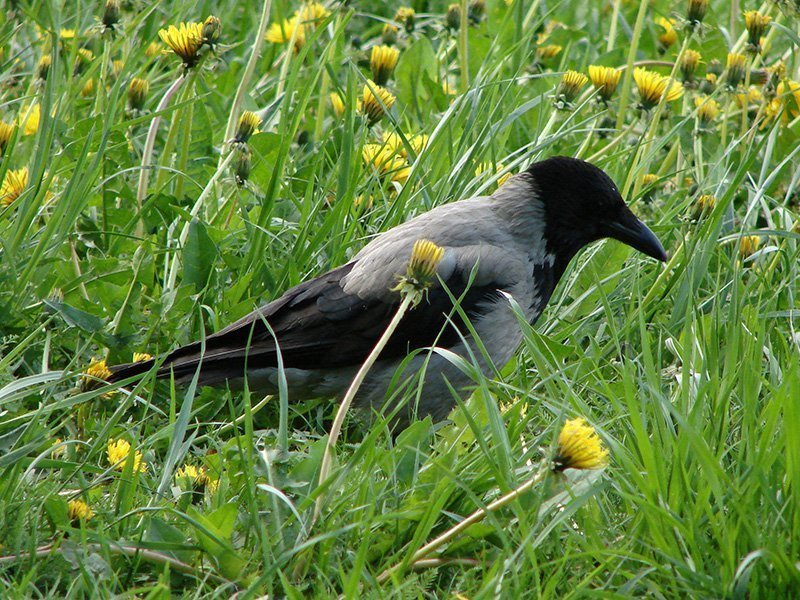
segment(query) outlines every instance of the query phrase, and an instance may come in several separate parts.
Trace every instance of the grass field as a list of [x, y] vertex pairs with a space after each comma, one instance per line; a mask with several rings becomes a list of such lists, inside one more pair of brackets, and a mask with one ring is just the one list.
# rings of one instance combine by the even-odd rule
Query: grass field
[[[447, 2], [414, 0], [414, 17], [386, 0], [324, 3], [130, 0], [116, 3], [7, 0], [0, 18], [0, 458], [0, 594], [4, 597], [362, 597], [366, 598], [617, 597], [787, 598], [800, 596], [800, 75], [800, 3], [711, 0], [701, 23], [687, 23], [687, 10], [703, 8], [704, 0], [499, 0]], [[477, 392], [442, 425], [419, 420], [394, 439], [383, 421], [349, 423], [336, 447], [331, 477], [319, 484], [320, 465], [336, 405], [328, 399], [302, 403], [245, 392], [176, 386], [146, 378], [130, 391], [88, 384], [88, 376], [140, 353], [156, 355], [230, 323], [303, 279], [344, 263], [374, 235], [438, 204], [489, 192], [534, 160], [558, 154], [580, 156], [605, 169], [671, 254], [665, 267], [613, 241], [594, 244], [572, 264], [547, 310], [512, 361], [492, 381], [480, 376]], [[610, 454], [605, 469], [549, 472], [557, 437], [564, 421], [580, 416], [596, 428]], [[423, 557], [417, 550], [501, 496], [525, 485], [530, 488]], [[170, 50], [158, 31], [183, 22], [199, 24], [163, 35], [183, 56]]]

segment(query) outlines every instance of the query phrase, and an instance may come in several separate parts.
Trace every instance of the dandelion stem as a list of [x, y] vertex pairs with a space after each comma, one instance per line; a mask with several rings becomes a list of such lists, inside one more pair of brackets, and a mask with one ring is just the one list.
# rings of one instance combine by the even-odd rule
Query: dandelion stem
[[460, 68], [460, 93], [466, 93], [469, 89], [468, 49], [468, 4], [467, 0], [460, 0], [460, 18], [459, 33], [458, 52]]
[[[340, 404], [330, 431], [324, 453], [320, 469], [319, 485], [323, 484], [328, 478], [331, 468], [333, 451], [341, 430], [345, 417], [354, 398], [370, 369], [373, 365], [396, 329], [408, 308], [414, 304], [417, 297], [414, 293], [406, 293], [393, 318], [373, 349], [356, 374]], [[320, 494], [316, 501], [312, 524], [316, 521], [320, 514], [324, 500], [324, 494]]]
[[518, 487], [483, 507], [476, 510], [461, 521], [438, 536], [420, 548], [406, 561], [400, 563], [382, 572], [377, 578], [378, 583], [384, 583], [395, 573], [402, 570], [408, 565], [413, 565], [453, 539], [472, 525], [481, 521], [489, 514], [507, 505], [529, 491], [543, 480], [549, 472], [547, 461], [545, 461], [534, 476], [527, 480]]
[[619, 131], [622, 129], [627, 111], [627, 106], [633, 82], [633, 66], [636, 56], [645, 18], [649, 5], [649, 0], [640, 0], [640, 3], [628, 52], [626, 68], [623, 78], [620, 96], [616, 127]]
[[[265, 0], [262, 5], [262, 9], [257, 32], [251, 48], [249, 57], [233, 99], [226, 126], [223, 141], [229, 140], [233, 138], [237, 124], [242, 103], [247, 89], [252, 79], [264, 42], [265, 34], [269, 20], [271, 8], [271, 0]], [[223, 156], [221, 155], [218, 163], [218, 167], [222, 164]]]
[[170, 266], [169, 274], [164, 286], [164, 294], [170, 292], [174, 287], [180, 262], [179, 258], [178, 251], [185, 243], [188, 237], [189, 229], [192, 221], [199, 213], [206, 199], [211, 192], [222, 173], [228, 168], [234, 156], [234, 152], [229, 152], [225, 159], [212, 176], [197, 199], [190, 212], [190, 217], [185, 223], [179, 236], [175, 255]]
[[143, 222], [141, 213], [143, 202], [147, 194], [152, 157], [158, 129], [161, 119], [161, 112], [165, 110], [174, 94], [179, 90], [186, 78], [184, 73], [182, 73], [172, 84], [167, 90], [157, 106], [155, 115], [151, 121], [148, 132], [143, 151], [142, 160], [137, 190], [137, 203], [139, 222], [137, 226], [137, 235], [141, 236], [143, 232]]

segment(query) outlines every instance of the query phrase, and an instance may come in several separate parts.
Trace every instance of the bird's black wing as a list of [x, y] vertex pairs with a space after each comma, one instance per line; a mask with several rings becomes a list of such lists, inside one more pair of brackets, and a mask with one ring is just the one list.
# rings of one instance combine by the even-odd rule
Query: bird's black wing
[[[200, 384], [212, 384], [243, 376], [246, 368], [276, 367], [279, 361], [275, 342], [277, 337], [284, 368], [309, 369], [332, 369], [361, 365], [391, 321], [400, 303], [400, 294], [383, 295], [379, 298], [363, 298], [343, 291], [342, 280], [355, 266], [355, 261], [293, 287], [279, 298], [207, 338], [204, 343], [196, 342], [177, 349], [163, 359], [158, 376], [169, 376], [172, 372], [177, 379], [191, 379], [201, 361]], [[468, 286], [469, 274], [455, 270], [444, 283], [448, 290], [438, 285], [431, 288], [419, 305], [406, 313], [380, 356], [385, 359], [405, 356], [409, 351], [434, 345], [450, 346], [458, 341], [459, 333], [447, 320], [450, 314], [456, 324], [461, 320], [455, 313], [450, 295], [460, 300], [460, 307], [470, 320], [478, 319], [498, 297], [500, 286], [492, 283]], [[153, 365], [152, 360], [112, 368], [114, 380], [120, 380], [150, 369]]]

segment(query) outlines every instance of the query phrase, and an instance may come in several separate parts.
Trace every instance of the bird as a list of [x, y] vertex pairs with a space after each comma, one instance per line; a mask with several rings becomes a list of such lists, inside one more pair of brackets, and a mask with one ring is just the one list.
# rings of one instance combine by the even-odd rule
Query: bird
[[[269, 394], [278, 394], [280, 379], [284, 376], [290, 402], [314, 398], [341, 398], [398, 309], [402, 297], [393, 289], [406, 267], [416, 240], [429, 240], [444, 249], [435, 279], [418, 305], [405, 314], [358, 391], [353, 405], [374, 413], [391, 413], [394, 425], [405, 427], [415, 418], [446, 419], [459, 398], [464, 399], [475, 389], [474, 376], [453, 357], [470, 359], [488, 377], [512, 358], [523, 338], [522, 327], [508, 299], [513, 298], [529, 324], [537, 322], [570, 262], [586, 245], [609, 237], [663, 263], [668, 257], [659, 239], [627, 206], [613, 180], [602, 169], [584, 160], [558, 155], [534, 163], [502, 185], [491, 195], [464, 199], [438, 206], [374, 237], [347, 263], [303, 282], [221, 330], [160, 357], [111, 367], [109, 382], [121, 382], [154, 369], [156, 378], [172, 378], [181, 385], [196, 379], [199, 385], [243, 387]], [[403, 392], [412, 386], [416, 394]]]

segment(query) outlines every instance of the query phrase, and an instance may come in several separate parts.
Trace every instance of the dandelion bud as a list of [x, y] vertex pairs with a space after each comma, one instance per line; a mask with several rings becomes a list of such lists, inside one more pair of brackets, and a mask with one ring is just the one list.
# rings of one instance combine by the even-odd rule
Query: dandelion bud
[[691, 49], [687, 49], [682, 56], [679, 66], [682, 80], [684, 84], [693, 82], [695, 73], [701, 58], [700, 52]]
[[703, 96], [698, 96], [694, 98], [694, 103], [697, 110], [698, 128], [701, 131], [707, 131], [712, 128], [711, 125], [718, 115], [720, 110], [719, 105], [714, 99]]
[[339, 94], [335, 92], [332, 92], [329, 97], [334, 114], [338, 117], [341, 117], [345, 111], [345, 106], [343, 100]]
[[723, 67], [721, 63], [718, 59], [713, 59], [707, 63], [706, 73], [715, 74], [717, 77], [723, 73]]
[[587, 76], [576, 71], [570, 70], [563, 74], [556, 92], [556, 97], [555, 101], [556, 107], [562, 109], [569, 108], [581, 90], [589, 80]]
[[761, 244], [760, 236], [752, 235], [750, 236], [743, 236], [740, 240], [738, 250], [739, 255], [742, 260], [746, 259], [756, 252]]
[[52, 60], [50, 55], [45, 55], [40, 58], [37, 67], [37, 79], [44, 82], [47, 78], [51, 66]]
[[240, 144], [246, 144], [252, 135], [255, 133], [262, 122], [261, 118], [253, 112], [249, 111], [244, 111], [239, 119], [233, 142]]
[[486, 11], [486, 5], [485, 0], [470, 0], [468, 7], [468, 18], [472, 24], [477, 24], [484, 18]]
[[663, 30], [658, 36], [658, 40], [659, 52], [663, 54], [668, 49], [677, 41], [677, 33], [674, 27], [674, 20], [662, 17], [655, 18], [655, 24], [662, 28]]
[[450, 4], [447, 9], [445, 16], [445, 27], [451, 31], [457, 31], [460, 27], [461, 13], [459, 4]]
[[688, 4], [686, 16], [688, 26], [693, 29], [701, 24], [708, 10], [708, 0], [688, 0]]
[[396, 99], [389, 91], [382, 87], [374, 84], [365, 84], [363, 90], [360, 109], [362, 113], [368, 117], [370, 126], [381, 120], [388, 110], [393, 106]]
[[233, 166], [234, 174], [237, 184], [240, 186], [244, 185], [249, 178], [251, 171], [251, 153], [249, 147], [245, 144], [237, 144], [234, 150], [235, 153]]
[[705, 94], [712, 94], [716, 90], [717, 86], [718, 79], [716, 74], [712, 73], [708, 73], [701, 82], [700, 87], [700, 91]]
[[562, 45], [554, 44], [547, 44], [538, 47], [536, 51], [539, 58], [543, 60], [547, 60], [553, 58], [559, 54], [560, 54], [563, 49]]
[[3, 121], [0, 121], [0, 156], [4, 153], [14, 133], [15, 129], [14, 124], [9, 124]]
[[127, 93], [128, 103], [128, 108], [133, 112], [139, 112], [143, 109], [149, 90], [149, 81], [137, 77], [132, 79], [129, 85]]
[[592, 65], [588, 67], [589, 80], [590, 79], [600, 98], [606, 103], [614, 93], [618, 85], [621, 76], [621, 72], [613, 68], [604, 66]]
[[750, 80], [751, 84], [761, 86], [765, 85], [769, 79], [769, 71], [766, 69], [751, 69], [750, 74]]
[[407, 32], [410, 33], [415, 29], [415, 12], [413, 8], [407, 7], [402, 7], [397, 10], [394, 19], [395, 21], [402, 24]]
[[398, 27], [388, 23], [384, 25], [382, 32], [382, 39], [383, 43], [387, 45], [391, 45], [396, 43], [398, 38]]
[[695, 201], [693, 209], [693, 215], [696, 220], [712, 212], [716, 206], [717, 202], [717, 198], [711, 194], [701, 194]]
[[761, 40], [772, 18], [755, 10], [744, 11], [745, 24], [748, 34], [748, 50], [753, 53], [759, 53], [761, 50]]
[[214, 44], [219, 40], [221, 32], [221, 22], [219, 18], [213, 15], [207, 17], [202, 26], [202, 39], [203, 43], [213, 48]]
[[372, 79], [379, 85], [385, 85], [392, 73], [398, 61], [399, 55], [399, 50], [390, 46], [382, 45], [384, 46], [374, 46], [371, 51], [370, 62], [370, 66], [372, 74]]
[[731, 89], [735, 89], [743, 80], [745, 76], [746, 64], [746, 56], [738, 53], [728, 53], [726, 66], [727, 70], [726, 83]]
[[120, 5], [119, 0], [106, 0], [105, 6], [102, 18], [102, 25], [108, 30], [114, 30], [120, 19]]
[[444, 255], [444, 249], [429, 240], [420, 239], [415, 242], [407, 268], [407, 278], [416, 282], [423, 287], [429, 285], [432, 281], [436, 274], [437, 269]]

